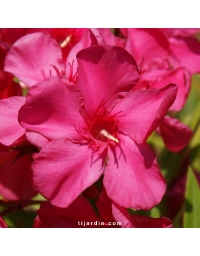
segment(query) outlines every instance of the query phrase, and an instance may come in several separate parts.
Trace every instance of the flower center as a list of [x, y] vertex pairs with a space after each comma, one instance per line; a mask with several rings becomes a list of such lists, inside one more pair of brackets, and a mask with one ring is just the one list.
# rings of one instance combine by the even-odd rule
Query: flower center
[[116, 122], [112, 117], [108, 118], [106, 118], [100, 115], [101, 116], [97, 116], [92, 125], [91, 130], [90, 128], [91, 133], [95, 139], [100, 140], [104, 142], [115, 141], [113, 142], [119, 143], [119, 141], [117, 137], [117, 127]]

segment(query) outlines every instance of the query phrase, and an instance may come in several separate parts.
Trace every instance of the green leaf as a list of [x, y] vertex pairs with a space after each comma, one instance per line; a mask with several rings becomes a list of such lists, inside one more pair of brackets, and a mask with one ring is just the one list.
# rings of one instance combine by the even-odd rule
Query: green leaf
[[187, 178], [186, 190], [185, 199], [185, 209], [183, 219], [183, 227], [188, 228], [199, 228], [200, 226], [200, 188], [196, 177], [194, 173], [191, 168], [189, 168]]
[[4, 216], [3, 217], [9, 228], [32, 228], [33, 226], [34, 219], [36, 218], [36, 213], [35, 211], [31, 211], [19, 210], [21, 211], [17, 211], [9, 213]]
[[190, 160], [193, 167], [196, 171], [200, 173], [200, 145], [196, 147], [195, 147], [190, 150]]
[[197, 127], [195, 133], [190, 143], [190, 152], [189, 152], [191, 164], [194, 169], [199, 172], [200, 172], [200, 125], [198, 126]]

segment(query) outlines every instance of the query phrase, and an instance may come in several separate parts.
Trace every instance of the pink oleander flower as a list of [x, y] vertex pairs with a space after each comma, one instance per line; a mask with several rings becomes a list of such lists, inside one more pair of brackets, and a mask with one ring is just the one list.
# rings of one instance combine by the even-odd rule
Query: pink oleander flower
[[148, 137], [157, 127], [176, 97], [177, 86], [172, 84], [160, 89], [154, 89], [130, 91], [138, 80], [139, 76], [137, 65], [129, 53], [120, 47], [102, 46], [93, 46], [80, 51], [77, 55], [78, 67], [78, 73], [76, 85], [72, 85], [58, 76], [51, 77], [31, 87], [26, 98], [26, 102], [19, 112], [19, 122], [27, 131], [39, 134], [52, 141], [43, 147], [33, 163], [34, 183], [39, 192], [54, 205], [60, 207], [67, 207], [87, 188], [104, 175], [103, 182], [108, 196], [115, 202], [123, 207], [141, 209], [150, 209], [161, 201], [166, 189], [165, 181], [160, 172], [154, 152], [145, 141]]
[[137, 62], [141, 70], [140, 80], [138, 84], [137, 83], [137, 88], [160, 88], [164, 86], [169, 83], [174, 83], [178, 86], [178, 90], [176, 99], [170, 109], [174, 111], [180, 111], [183, 107], [187, 99], [189, 92], [191, 84], [191, 75], [188, 69], [183, 66], [173, 67], [170, 62], [171, 58], [170, 45], [169, 39], [165, 35], [160, 29], [126, 29], [127, 36], [127, 40], [125, 48], [133, 57]]
[[[180, 65], [172, 68], [170, 63], [171, 59], [170, 42], [169, 40], [160, 29], [129, 29], [125, 30], [122, 30], [127, 38], [125, 49], [129, 51], [139, 64], [141, 71], [140, 79], [136, 86], [132, 90], [155, 88], [161, 88], [165, 85], [174, 82], [178, 87], [177, 96], [169, 111], [180, 111], [185, 104], [191, 87], [191, 75], [189, 71], [186, 67]], [[159, 131], [167, 148], [173, 152], [177, 152], [183, 149], [189, 142], [193, 134], [190, 128], [183, 124], [175, 118], [165, 117], [159, 127]], [[184, 50], [180, 55], [185, 55]]]
[[[93, 29], [86, 32], [79, 43], [73, 48], [69, 54], [65, 63], [62, 57], [60, 46], [49, 35], [42, 33], [37, 33], [25, 36], [19, 39], [13, 46], [6, 58], [5, 69], [13, 74], [30, 87], [36, 83], [42, 81], [46, 77], [53, 75], [64, 74], [69, 82], [76, 83], [78, 63], [75, 55], [82, 49], [94, 45], [103, 45], [105, 41], [116, 43], [108, 29], [100, 29], [104, 36], [104, 41], [98, 30]], [[139, 83], [134, 87], [134, 90], [148, 87], [153, 88], [160, 88], [172, 82], [178, 85], [177, 97], [169, 110], [176, 111], [181, 110], [185, 103], [190, 89], [190, 75], [185, 68], [180, 68], [176, 70], [156, 69], [155, 63], [162, 63], [167, 60], [169, 53], [169, 45], [167, 39], [159, 29], [128, 29], [129, 35], [126, 48], [136, 57], [141, 65], [142, 71], [146, 67], [148, 71], [141, 74]], [[187, 145], [192, 135], [192, 131], [186, 126], [177, 120], [168, 117], [164, 119], [159, 131], [168, 149], [174, 152], [180, 151]], [[28, 131], [26, 134], [31, 143], [35, 144], [35, 136], [40, 136], [31, 134]], [[148, 48], [143, 47], [139, 42], [144, 42], [149, 41]], [[43, 143], [36, 146], [42, 147]], [[173, 135], [178, 133], [179, 136]], [[27, 58], [30, 61], [27, 63]], [[155, 68], [152, 70], [152, 65]], [[42, 141], [46, 139], [41, 138]]]
[[[20, 107], [24, 104], [25, 98], [23, 97], [12, 97], [0, 101], [0, 113], [1, 117], [0, 130], [0, 141], [3, 145], [0, 149], [0, 160], [1, 164], [0, 177], [0, 193], [6, 200], [28, 199], [35, 195], [36, 192], [33, 186], [31, 163], [33, 160], [33, 153], [37, 152], [37, 148], [33, 146], [36, 140], [39, 148], [45, 145], [49, 140], [38, 134], [30, 133], [21, 126], [18, 121], [18, 112]], [[64, 66], [63, 62], [60, 68], [58, 64], [58, 60], [61, 55], [61, 50], [54, 40], [47, 35], [39, 33], [22, 37], [18, 46], [18, 42], [14, 46], [7, 59], [8, 63], [10, 56], [14, 56], [14, 60], [19, 56], [16, 63], [11, 66], [18, 72], [20, 68], [15, 69], [17, 62], [21, 64], [22, 72], [22, 80], [26, 82], [29, 78], [28, 86], [34, 85], [34, 79], [43, 80], [44, 78], [41, 74], [40, 68], [34, 72], [29, 73], [28, 79], [25, 74], [26, 66], [26, 57], [33, 63], [35, 57], [39, 58], [42, 66], [46, 62], [46, 70], [48, 73], [48, 66], [52, 68], [51, 64], [57, 64], [56, 69], [59, 68], [61, 73]], [[91, 31], [88, 31], [82, 41], [73, 51], [76, 53], [76, 49], [84, 46], [81, 45], [86, 45], [96, 41]], [[39, 56], [35, 56], [33, 51], [37, 49], [39, 44], [42, 50], [46, 42], [45, 50], [49, 50], [52, 52], [46, 57]], [[0, 56], [0, 68], [3, 68], [3, 63], [7, 52], [2, 47], [2, 53]], [[15, 87], [11, 87], [14, 89], [10, 90], [9, 89], [10, 95], [6, 94], [4, 88], [0, 92], [4, 97], [13, 96], [10, 92], [14, 92]], [[3, 75], [10, 78], [11, 85], [13, 86], [15, 82], [12, 82], [13, 76], [2, 71]], [[9, 88], [5, 83], [4, 78], [2, 86], [6, 87], [6, 91], [7, 93]], [[24, 33], [27, 32], [22, 29], [14, 32]], [[9, 32], [6, 37], [13, 36]], [[38, 43], [34, 45], [29, 43], [34, 42], [34, 41]], [[26, 138], [33, 144], [27, 143]], [[74, 57], [71, 52], [71, 57]], [[55, 71], [54, 75], [57, 74]]]

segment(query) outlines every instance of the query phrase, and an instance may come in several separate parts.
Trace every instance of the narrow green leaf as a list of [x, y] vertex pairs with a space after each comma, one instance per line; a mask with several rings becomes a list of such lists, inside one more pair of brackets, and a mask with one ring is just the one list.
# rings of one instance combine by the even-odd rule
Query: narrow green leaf
[[19, 210], [20, 211], [11, 212], [3, 216], [3, 217], [9, 228], [32, 228], [33, 226], [34, 219], [36, 218], [36, 213], [35, 211], [31, 211]]
[[196, 177], [194, 173], [191, 168], [189, 168], [187, 178], [186, 190], [185, 199], [185, 208], [183, 220], [183, 227], [188, 228], [200, 228], [200, 188]]
[[200, 123], [196, 128], [195, 134], [194, 135], [190, 143], [189, 148], [190, 146], [190, 152], [189, 150], [191, 164], [193, 168], [199, 172], [200, 172]]

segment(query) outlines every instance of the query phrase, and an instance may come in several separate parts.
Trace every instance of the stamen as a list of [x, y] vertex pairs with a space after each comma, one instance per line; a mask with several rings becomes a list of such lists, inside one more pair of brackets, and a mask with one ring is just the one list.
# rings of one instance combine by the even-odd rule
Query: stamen
[[71, 39], [71, 35], [70, 35], [67, 37], [66, 38], [60, 45], [61, 48], [63, 48], [69, 43]]
[[119, 140], [113, 136], [109, 134], [106, 130], [101, 130], [100, 134], [101, 134], [107, 138], [116, 142], [117, 143], [119, 143]]
[[[56, 72], [57, 74], [57, 76], [61, 76], [60, 72], [56, 66], [51, 64], [49, 65], [52, 66]], [[51, 70], [49, 71], [51, 72]], [[51, 75], [51, 73], [49, 74]]]
[[[77, 68], [75, 67], [74, 66], [74, 58], [72, 62], [73, 63], [68, 63], [69, 65], [70, 70], [68, 78], [69, 81], [73, 83], [76, 83], [77, 73], [78, 75], [78, 66]], [[74, 75], [73, 72], [74, 74], [74, 69], [76, 68], [77, 69]]]
[[46, 76], [44, 70], [42, 68], [41, 73], [43, 76], [45, 80], [46, 78]]

